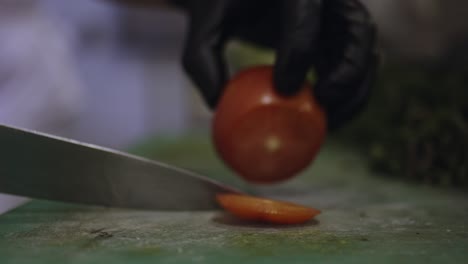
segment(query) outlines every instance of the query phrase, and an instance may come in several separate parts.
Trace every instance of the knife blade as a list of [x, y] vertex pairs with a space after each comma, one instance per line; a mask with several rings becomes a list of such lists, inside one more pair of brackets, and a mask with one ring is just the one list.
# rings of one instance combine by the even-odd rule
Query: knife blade
[[155, 210], [210, 210], [219, 208], [215, 198], [216, 193], [229, 192], [242, 193], [240, 191], [193, 172], [164, 163], [140, 157], [123, 152], [31, 130], [4, 125], [0, 125], [0, 192], [33, 198], [99, 206]]

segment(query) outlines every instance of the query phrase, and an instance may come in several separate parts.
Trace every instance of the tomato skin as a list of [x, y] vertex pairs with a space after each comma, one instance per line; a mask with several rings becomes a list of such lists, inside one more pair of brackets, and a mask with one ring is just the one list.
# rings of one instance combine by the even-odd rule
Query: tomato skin
[[241, 72], [228, 83], [214, 115], [213, 126], [213, 141], [217, 152], [225, 163], [247, 181], [259, 184], [277, 183], [292, 178], [311, 163], [318, 153], [325, 139], [326, 133], [326, 120], [324, 112], [313, 96], [311, 86], [307, 84], [294, 96], [284, 97], [278, 94], [273, 87], [273, 68], [269, 66], [256, 66]]
[[218, 194], [216, 198], [219, 204], [225, 209], [237, 217], [244, 220], [284, 225], [303, 224], [309, 221], [322, 212], [316, 209], [295, 204], [287, 202], [274, 200], [246, 195], [240, 194]]

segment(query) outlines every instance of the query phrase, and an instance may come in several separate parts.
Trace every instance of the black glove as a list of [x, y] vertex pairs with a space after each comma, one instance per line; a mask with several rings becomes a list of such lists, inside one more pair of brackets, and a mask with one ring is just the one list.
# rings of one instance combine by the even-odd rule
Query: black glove
[[275, 64], [274, 81], [277, 91], [284, 95], [290, 95], [296, 93], [305, 79], [307, 72], [313, 67], [319, 76], [315, 89], [315, 94], [327, 113], [330, 130], [336, 129], [356, 115], [366, 104], [376, 71], [377, 63], [375, 26], [366, 8], [357, 0], [183, 0], [170, 0], [187, 11], [190, 18], [190, 26], [183, 58], [184, 68], [200, 90], [207, 104], [214, 110], [222, 92], [228, 75], [223, 57], [223, 49], [228, 40], [234, 38], [275, 49], [277, 54]]

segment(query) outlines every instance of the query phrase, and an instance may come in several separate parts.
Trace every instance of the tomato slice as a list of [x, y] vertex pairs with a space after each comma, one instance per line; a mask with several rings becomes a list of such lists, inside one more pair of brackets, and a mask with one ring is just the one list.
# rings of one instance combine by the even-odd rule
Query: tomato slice
[[228, 83], [215, 113], [213, 123], [213, 139], [216, 151], [223, 161], [241, 177], [250, 182], [261, 184], [277, 183], [292, 178], [309, 165], [316, 157], [326, 137], [326, 122], [325, 113], [314, 97], [310, 85], [305, 84], [302, 90], [294, 96], [284, 97], [278, 94], [273, 87], [273, 68], [269, 66], [257, 66], [243, 71], [236, 76]]
[[321, 211], [313, 208], [303, 206], [289, 202], [274, 200], [247, 195], [239, 194], [218, 194], [216, 198], [218, 202], [224, 209], [241, 219], [252, 221], [286, 225], [291, 224], [302, 224], [308, 222], [317, 215], [321, 213]]

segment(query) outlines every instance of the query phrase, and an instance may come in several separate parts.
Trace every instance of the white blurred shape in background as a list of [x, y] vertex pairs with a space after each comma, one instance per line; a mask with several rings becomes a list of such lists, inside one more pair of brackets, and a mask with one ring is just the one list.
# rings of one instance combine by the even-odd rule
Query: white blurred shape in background
[[[179, 57], [185, 25], [182, 17], [174, 14], [160, 14], [153, 29], [165, 28], [169, 38], [161, 41], [162, 45], [155, 47], [152, 56], [128, 53], [119, 43], [120, 39], [117, 18], [119, 10], [103, 1], [89, 0], [74, 1], [52, 0], [0, 0], [0, 123], [4, 123], [51, 133], [117, 149], [123, 149], [145, 137], [160, 134], [175, 134], [184, 132], [189, 125], [189, 109], [191, 89], [179, 64]], [[25, 201], [25, 199], [0, 194], [0, 213], [12, 208]]]
[[[168, 12], [150, 13], [155, 18], [146, 27], [151, 28], [153, 34], [163, 30], [170, 32], [169, 36], [162, 34], [157, 43], [172, 42], [168, 45], [151, 47], [152, 55], [136, 53], [122, 45], [121, 26], [122, 13], [130, 13], [130, 11], [121, 9], [105, 1], [87, 0], [78, 1], [44, 0], [48, 12], [55, 16], [60, 24], [67, 28], [68, 36], [73, 44], [73, 51], [77, 59], [80, 77], [84, 84], [84, 104], [83, 111], [75, 125], [73, 138], [84, 141], [114, 148], [122, 149], [147, 136], [161, 134], [174, 134], [184, 132], [188, 125], [188, 87], [185, 75], [180, 67], [179, 58], [185, 27], [183, 17]], [[138, 17], [143, 11], [133, 11]]]
[[[67, 43], [59, 29], [45, 16], [41, 13], [36, 2], [31, 0], [0, 0], [0, 122], [16, 126], [45, 131], [58, 134], [67, 134], [64, 128], [76, 119], [82, 103], [81, 90], [82, 88], [69, 52]], [[26, 200], [22, 198], [0, 195], [0, 213]]]

